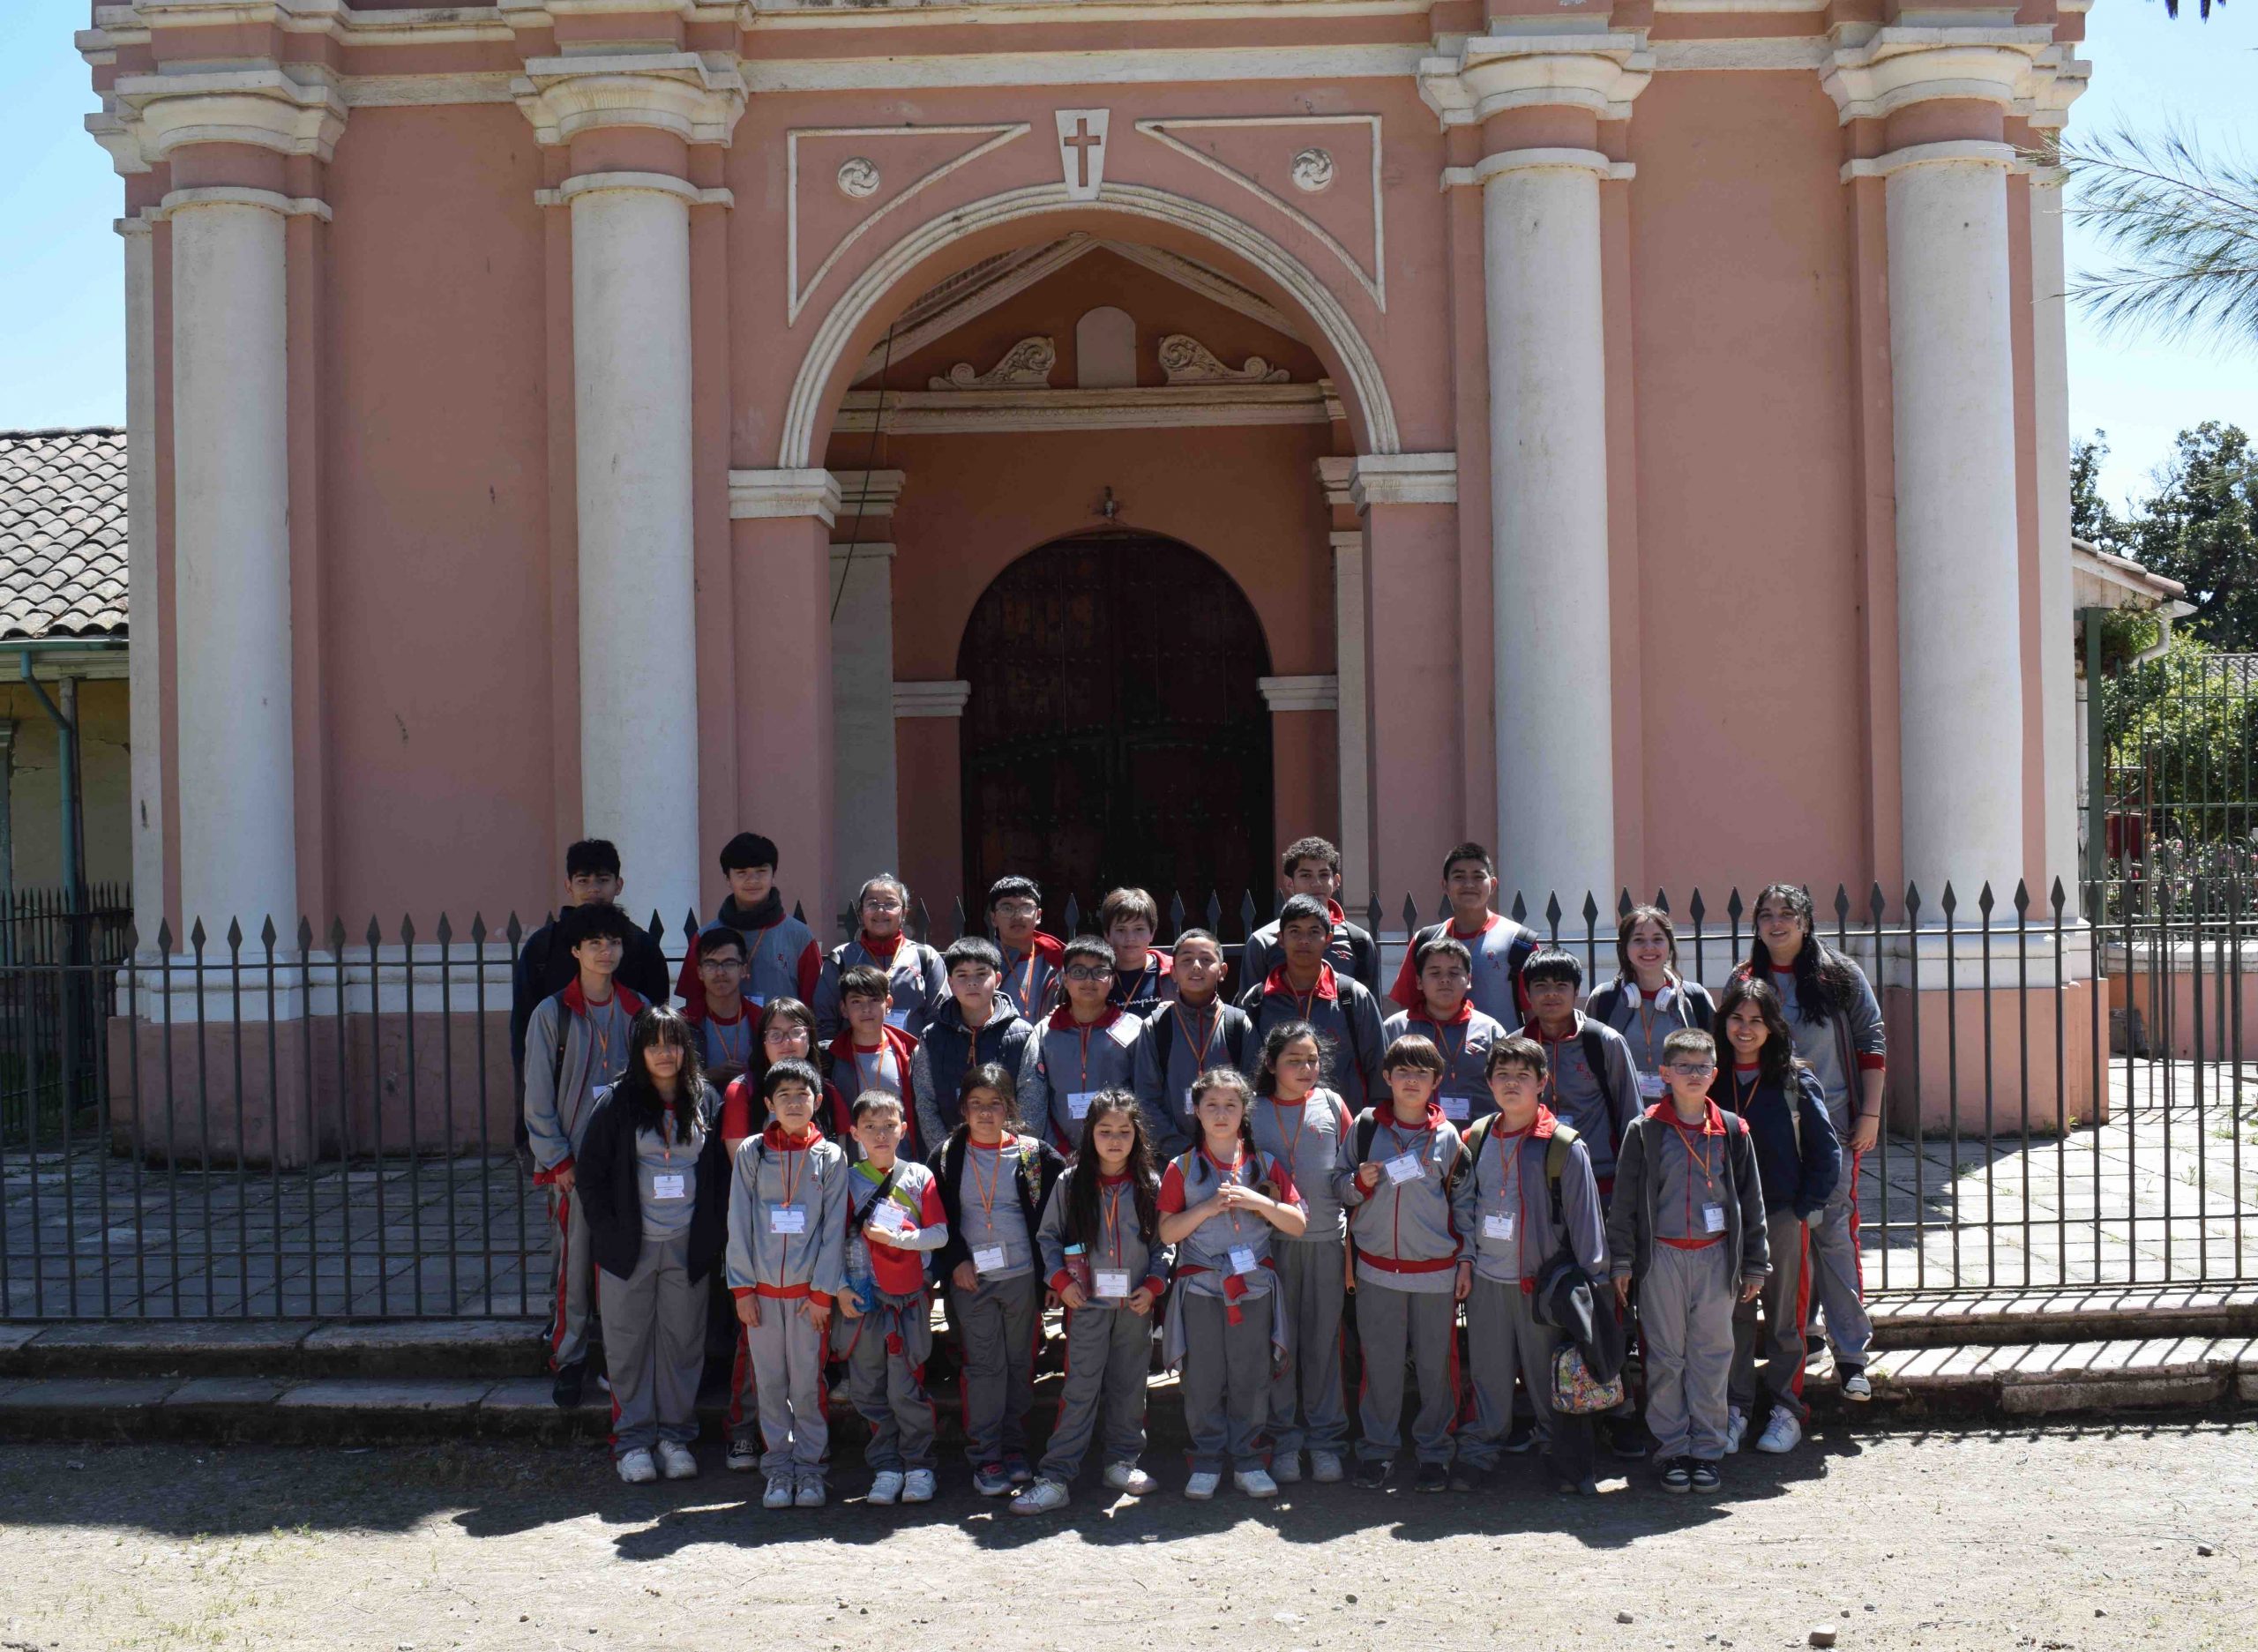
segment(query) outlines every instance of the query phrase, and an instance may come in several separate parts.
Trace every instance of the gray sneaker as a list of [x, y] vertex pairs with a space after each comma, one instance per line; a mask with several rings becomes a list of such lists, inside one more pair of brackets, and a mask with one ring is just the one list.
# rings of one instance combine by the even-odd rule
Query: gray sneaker
[[793, 1499], [793, 1506], [804, 1509], [821, 1508], [826, 1505], [826, 1488], [822, 1479], [804, 1478], [798, 1481]]
[[1274, 1453], [1267, 1472], [1273, 1481], [1281, 1485], [1299, 1484], [1303, 1478], [1301, 1454], [1298, 1451]]
[[1313, 1449], [1311, 1453], [1311, 1476], [1318, 1484], [1341, 1484], [1346, 1476], [1342, 1458], [1336, 1453]]
[[1066, 1486], [1054, 1480], [1037, 1477], [1024, 1490], [1013, 1498], [1008, 1506], [1013, 1514], [1030, 1515], [1051, 1513], [1065, 1506], [1069, 1500], [1069, 1493]]

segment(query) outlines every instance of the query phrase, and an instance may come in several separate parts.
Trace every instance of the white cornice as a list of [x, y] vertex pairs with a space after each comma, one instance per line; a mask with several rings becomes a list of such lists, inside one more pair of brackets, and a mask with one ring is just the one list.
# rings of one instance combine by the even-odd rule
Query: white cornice
[[885, 432], [928, 435], [1328, 423], [1324, 388], [1317, 385], [1184, 385], [1102, 389], [1028, 387], [916, 392], [850, 392], [833, 426], [834, 432], [867, 432], [879, 427], [882, 401]]
[[1350, 495], [1355, 461], [1354, 457], [1321, 457], [1314, 461], [1312, 470], [1327, 506], [1333, 508], [1352, 508], [1354, 502]]
[[650, 128], [669, 132], [689, 143], [727, 144], [746, 102], [746, 83], [734, 67], [715, 67], [696, 54], [688, 53], [628, 53], [527, 59], [525, 74], [512, 84], [515, 99], [535, 127], [536, 140], [545, 146], [563, 144], [581, 132], [611, 127]]
[[2018, 162], [2018, 152], [2008, 144], [1983, 140], [1945, 140], [1907, 146], [1872, 159], [1854, 160], [1841, 166], [1840, 177], [1845, 183], [1859, 178], [1885, 178], [1908, 168], [1933, 165], [1983, 166], [2012, 168]]
[[833, 472], [840, 499], [839, 512], [844, 518], [852, 519], [858, 513], [865, 519], [891, 517], [895, 511], [905, 481], [905, 473], [899, 469], [847, 470]]
[[1421, 97], [1447, 126], [1478, 123], [1502, 111], [1526, 107], [1566, 107], [1589, 110], [1600, 119], [1627, 119], [1633, 101], [1649, 82], [1655, 64], [1643, 29], [1545, 34], [1499, 34], [1437, 42], [1435, 53], [1423, 57], [1417, 70]]
[[1486, 156], [1474, 166], [1445, 168], [1440, 176], [1443, 189], [1486, 183], [1491, 178], [1507, 173], [1541, 169], [1562, 169], [1591, 171], [1605, 181], [1628, 182], [1636, 176], [1635, 162], [1612, 161], [1598, 151], [1561, 147], [1540, 147], [1502, 151]]
[[1350, 501], [1361, 511], [1374, 504], [1393, 505], [1456, 504], [1457, 500], [1457, 460], [1454, 452], [1416, 454], [1360, 455], [1355, 460], [1350, 482]]
[[1901, 108], [1939, 99], [1984, 101], [2011, 108], [2035, 91], [2034, 60], [2052, 43], [2050, 26], [1899, 26], [1881, 28], [1862, 41], [1836, 49], [1821, 72], [1822, 86], [1837, 105], [1840, 122], [1885, 117]]
[[734, 520], [816, 516], [827, 527], [834, 525], [841, 498], [836, 480], [828, 470], [819, 468], [734, 469], [729, 473], [729, 516]]
[[1207, 49], [1130, 49], [869, 57], [777, 58], [745, 62], [744, 80], [752, 93], [893, 90], [946, 90], [975, 88], [1329, 80], [1404, 78], [1415, 73], [1426, 51], [1417, 45], [1354, 44], [1339, 46], [1252, 46]]
[[952, 719], [961, 717], [968, 700], [971, 684], [967, 680], [934, 680], [915, 681], [896, 680], [893, 685], [893, 703], [895, 718], [937, 718]]
[[316, 198], [287, 197], [278, 192], [244, 186], [221, 185], [179, 189], [168, 193], [155, 208], [147, 209], [143, 215], [153, 222], [169, 219], [183, 210], [208, 206], [249, 206], [270, 211], [285, 217], [312, 216], [325, 222], [332, 221], [332, 210], [327, 204]]
[[1258, 677], [1258, 686], [1268, 708], [1274, 714], [1282, 713], [1330, 712], [1337, 710], [1339, 703], [1339, 680], [1335, 673]]
[[132, 138], [145, 161], [161, 161], [184, 146], [206, 143], [243, 144], [286, 154], [329, 159], [346, 121], [346, 107], [334, 87], [317, 71], [228, 67], [121, 76], [106, 101], [106, 121], [99, 130], [90, 119], [89, 129], [116, 156], [116, 144]]

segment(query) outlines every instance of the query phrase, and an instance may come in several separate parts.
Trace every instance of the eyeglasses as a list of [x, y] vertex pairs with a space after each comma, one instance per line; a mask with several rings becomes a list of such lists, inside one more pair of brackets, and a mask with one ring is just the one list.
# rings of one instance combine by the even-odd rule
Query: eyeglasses
[[700, 957], [699, 967], [700, 973], [729, 969], [741, 969], [744, 967], [743, 959], [729, 955]]
[[863, 909], [867, 912], [889, 913], [898, 913], [903, 909], [902, 903], [899, 901], [886, 898], [872, 897], [863, 901]]
[[1090, 983], [1103, 981], [1109, 979], [1113, 972], [1110, 968], [1092, 966], [1069, 968], [1064, 973], [1065, 978], [1070, 982]]
[[1032, 901], [1021, 901], [1001, 902], [994, 908], [997, 915], [1003, 917], [1032, 919], [1040, 916], [1040, 907]]
[[1693, 1064], [1679, 1062], [1666, 1065], [1666, 1071], [1690, 1078], [1708, 1076], [1717, 1070], [1715, 1063]]

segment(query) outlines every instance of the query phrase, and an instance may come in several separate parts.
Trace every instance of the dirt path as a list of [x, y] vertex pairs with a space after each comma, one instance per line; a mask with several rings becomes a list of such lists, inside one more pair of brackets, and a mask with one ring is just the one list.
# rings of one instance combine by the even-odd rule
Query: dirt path
[[1787, 1461], [1734, 1459], [1723, 1497], [1701, 1501], [1613, 1482], [1598, 1500], [1570, 1501], [1521, 1486], [1481, 1499], [1312, 1488], [1271, 1509], [1230, 1496], [1202, 1507], [1169, 1493], [1141, 1506], [1081, 1492], [1066, 1521], [1018, 1521], [961, 1487], [953, 1464], [930, 1508], [881, 1511], [843, 1500], [816, 1514], [768, 1515], [744, 1500], [758, 1486], [714, 1470], [689, 1484], [632, 1490], [609, 1478], [600, 1453], [467, 1446], [355, 1453], [157, 1447], [0, 1447], [0, 1649], [190, 1647], [412, 1648], [796, 1646], [847, 1652], [971, 1648], [1787, 1648], [1828, 1622], [1844, 1648], [2249, 1648], [2258, 1635], [2258, 1428], [2178, 1423], [2022, 1433], [1903, 1433], [1822, 1440]]

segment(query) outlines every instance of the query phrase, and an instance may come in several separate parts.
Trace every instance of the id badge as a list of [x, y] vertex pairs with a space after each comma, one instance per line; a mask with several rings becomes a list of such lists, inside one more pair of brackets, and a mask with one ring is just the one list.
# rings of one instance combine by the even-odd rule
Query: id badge
[[1455, 1123], [1466, 1122], [1470, 1118], [1471, 1097], [1464, 1094], [1444, 1093], [1439, 1098], [1439, 1104], [1445, 1118]]
[[1252, 1247], [1239, 1246], [1230, 1250], [1229, 1258], [1232, 1272], [1237, 1275], [1244, 1275], [1254, 1273], [1260, 1265], [1255, 1252]]
[[686, 1173], [654, 1173], [653, 1180], [653, 1199], [662, 1201], [677, 1201], [686, 1198]]
[[1078, 1122], [1085, 1118], [1094, 1100], [1100, 1092], [1087, 1090], [1069, 1093], [1066, 1098], [1071, 1118]]
[[1660, 1099], [1666, 1092], [1666, 1083], [1660, 1074], [1640, 1072], [1637, 1076], [1637, 1088], [1639, 1095], [1643, 1099], [1651, 1100]]
[[1706, 1233], [1717, 1234], [1723, 1232], [1726, 1227], [1725, 1210], [1722, 1204], [1706, 1204], [1701, 1207]]
[[795, 1236], [806, 1232], [807, 1209], [804, 1205], [791, 1204], [769, 1207], [769, 1230], [773, 1235]]
[[976, 1272], [983, 1275], [999, 1274], [1008, 1267], [1006, 1247], [998, 1245], [975, 1249], [972, 1259]]
[[1513, 1213], [1492, 1213], [1484, 1217], [1483, 1237], [1511, 1243], [1515, 1237], [1516, 1218]]
[[1094, 1275], [1095, 1295], [1101, 1298], [1124, 1300], [1133, 1294], [1129, 1271], [1125, 1270], [1096, 1270]]
[[898, 1234], [906, 1230], [910, 1224], [909, 1213], [901, 1206], [889, 1200], [882, 1200], [872, 1214], [871, 1223], [885, 1231]]
[[1421, 1179], [1424, 1173], [1424, 1162], [1417, 1153], [1406, 1152], [1385, 1162], [1385, 1171], [1390, 1182], [1398, 1185]]

